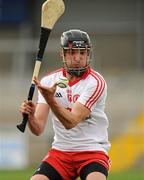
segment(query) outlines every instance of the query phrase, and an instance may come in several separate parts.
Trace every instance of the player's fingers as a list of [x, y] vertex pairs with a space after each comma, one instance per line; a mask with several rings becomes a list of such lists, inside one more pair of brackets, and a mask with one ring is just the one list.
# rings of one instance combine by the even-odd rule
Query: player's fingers
[[48, 88], [50, 87], [46, 87], [41, 85], [39, 80], [35, 77], [34, 76], [34, 81], [38, 89], [45, 98], [46, 98], [51, 95], [53, 95], [56, 89], [57, 84], [55, 83], [52, 87]]
[[20, 106], [19, 110], [22, 114], [24, 112], [26, 105], [25, 100]]
[[20, 113], [24, 114], [28, 114], [30, 113], [26, 110], [28, 109], [22, 108], [20, 108], [19, 111]]
[[44, 87], [46, 86], [39, 85], [37, 86], [39, 91], [40, 91], [42, 95], [48, 95], [50, 92], [50, 88]]
[[35, 107], [35, 104], [30, 100], [29, 99], [28, 104], [30, 107]]
[[28, 114], [29, 112], [27, 111], [29, 111], [27, 107], [28, 106], [21, 106], [19, 109], [20, 113], [24, 113]]
[[35, 109], [36, 107], [34, 103], [32, 102], [31, 101], [29, 105], [30, 105], [28, 108], [28, 110], [30, 114], [34, 114], [35, 113]]
[[33, 80], [37, 87], [38, 86], [40, 85], [40, 82], [38, 78], [36, 77], [34, 77]]
[[34, 114], [35, 110], [34, 108], [30, 108], [26, 107], [28, 108], [20, 108], [20, 112], [23, 114], [27, 114], [30, 115]]
[[43, 93], [44, 90], [45, 92], [46, 88], [41, 85], [38, 79], [34, 77], [34, 80], [32, 80], [36, 83], [35, 84], [40, 92]]
[[[41, 85], [40, 80], [39, 82], [38, 78], [37, 79], [35, 76], [33, 80], [40, 91], [41, 92], [45, 92], [49, 91], [50, 88], [46, 87]], [[56, 87], [56, 84], [55, 85]]]
[[34, 113], [35, 109], [35, 107], [34, 103], [31, 102], [33, 101], [29, 101], [25, 100], [21, 105], [19, 109], [20, 112], [23, 113], [30, 114]]
[[42, 90], [40, 89], [45, 90], [48, 88], [46, 87], [41, 85], [40, 80], [39, 82], [38, 78], [34, 77], [34, 79], [33, 80], [38, 88], [38, 89]]

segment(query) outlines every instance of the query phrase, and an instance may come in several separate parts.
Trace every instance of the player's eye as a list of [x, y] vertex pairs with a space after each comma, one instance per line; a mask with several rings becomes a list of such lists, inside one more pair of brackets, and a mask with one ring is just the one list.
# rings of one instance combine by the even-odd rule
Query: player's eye
[[86, 50], [80, 50], [80, 54], [83, 55], [86, 53]]

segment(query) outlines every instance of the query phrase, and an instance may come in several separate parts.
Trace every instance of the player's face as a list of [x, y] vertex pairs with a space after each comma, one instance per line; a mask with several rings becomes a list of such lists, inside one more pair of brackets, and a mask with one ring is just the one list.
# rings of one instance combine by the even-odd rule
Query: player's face
[[87, 61], [88, 53], [87, 49], [82, 49], [78, 48], [80, 49], [69, 49], [65, 50], [64, 57], [65, 55], [65, 62], [66, 60], [67, 67], [72, 68], [82, 68], [87, 66]]

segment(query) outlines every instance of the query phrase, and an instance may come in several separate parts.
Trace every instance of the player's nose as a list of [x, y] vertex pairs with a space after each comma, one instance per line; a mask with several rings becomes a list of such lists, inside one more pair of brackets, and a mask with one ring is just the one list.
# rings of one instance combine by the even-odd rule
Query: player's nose
[[80, 53], [79, 52], [75, 52], [74, 56], [73, 54], [73, 58], [75, 61], [79, 61], [80, 57]]

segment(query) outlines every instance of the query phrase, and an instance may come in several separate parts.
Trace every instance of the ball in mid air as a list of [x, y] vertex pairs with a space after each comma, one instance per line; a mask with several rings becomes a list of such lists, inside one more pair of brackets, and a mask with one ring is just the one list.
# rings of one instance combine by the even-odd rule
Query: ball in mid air
[[68, 85], [68, 79], [64, 77], [60, 77], [58, 82], [56, 83], [58, 87], [62, 88], [66, 88]]

